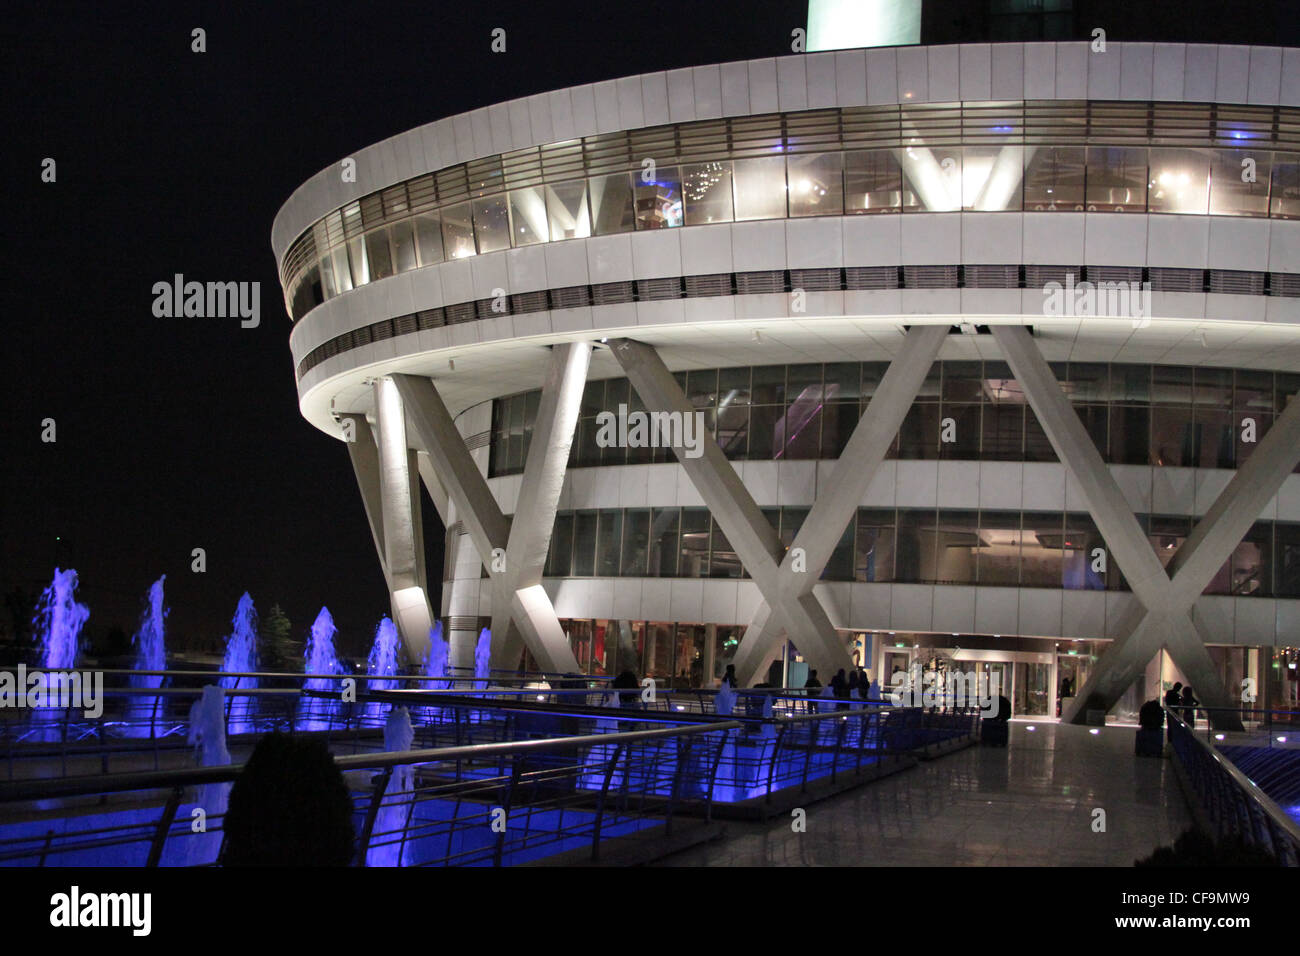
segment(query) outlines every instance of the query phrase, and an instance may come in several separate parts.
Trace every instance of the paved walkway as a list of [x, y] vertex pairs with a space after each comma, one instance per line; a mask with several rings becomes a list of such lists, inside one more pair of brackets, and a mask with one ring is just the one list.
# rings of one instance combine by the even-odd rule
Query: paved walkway
[[[1170, 844], [1192, 821], [1170, 761], [1134, 757], [1134, 729], [1111, 726], [1094, 735], [1082, 726], [1012, 722], [1009, 748], [971, 747], [807, 807], [807, 832], [794, 833], [789, 818], [775, 818], [764, 823], [728, 822], [725, 837], [664, 859], [659, 865], [682, 866], [813, 865], [1128, 866], [1157, 847]], [[1105, 832], [1093, 832], [1094, 807], [1105, 810]]]

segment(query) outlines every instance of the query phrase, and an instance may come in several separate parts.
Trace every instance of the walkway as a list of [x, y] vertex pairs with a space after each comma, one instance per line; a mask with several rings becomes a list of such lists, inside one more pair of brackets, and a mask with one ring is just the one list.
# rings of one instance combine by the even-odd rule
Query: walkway
[[[1085, 726], [1012, 722], [1009, 748], [971, 747], [808, 807], [806, 833], [792, 833], [791, 820], [782, 816], [763, 823], [728, 823], [723, 839], [666, 858], [659, 865], [761, 866], [804, 865], [1128, 866], [1160, 845], [1169, 845], [1192, 821], [1170, 761], [1134, 757], [1134, 728], [1104, 727], [1095, 735]], [[1093, 808], [1105, 809], [1105, 832], [1093, 832]]]

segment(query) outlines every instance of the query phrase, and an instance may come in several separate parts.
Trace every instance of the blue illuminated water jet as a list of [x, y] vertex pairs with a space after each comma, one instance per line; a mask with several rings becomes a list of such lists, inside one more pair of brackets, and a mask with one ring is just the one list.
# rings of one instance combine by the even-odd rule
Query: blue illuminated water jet
[[[424, 662], [424, 672], [427, 677], [445, 677], [447, 673], [448, 649], [447, 644], [443, 637], [443, 626], [440, 620], [434, 622], [430, 632], [430, 646]], [[426, 685], [431, 689], [440, 689], [447, 687], [447, 682], [431, 681]]]
[[490, 669], [490, 648], [491, 634], [489, 628], [483, 628], [480, 632], [475, 649], [474, 673], [476, 686], [481, 688], [486, 687]]
[[[221, 671], [228, 675], [251, 672], [257, 670], [258, 617], [251, 597], [246, 591], [240, 599], [232, 622], [232, 633], [227, 636], [226, 649]], [[229, 733], [234, 734], [247, 733], [254, 729], [252, 718], [255, 698], [237, 697], [231, 703]], [[252, 677], [223, 676], [219, 684], [226, 689], [250, 690], [258, 688], [258, 678]]]
[[[402, 832], [405, 826], [408, 809], [405, 803], [411, 799], [413, 772], [412, 764], [395, 766], [386, 787], [371, 833], [371, 845], [366, 854], [366, 866], [402, 866]], [[408, 710], [404, 707], [394, 707], [386, 720], [384, 732], [384, 749], [389, 752], [403, 752], [413, 749], [414, 733]]]
[[[397, 654], [400, 641], [396, 626], [392, 620], [385, 616], [378, 625], [372, 647], [367, 660], [367, 674], [383, 677], [397, 674]], [[368, 680], [368, 691], [378, 691], [396, 689], [398, 685], [398, 680]], [[366, 708], [366, 717], [377, 717], [381, 715], [385, 705], [372, 701]]]
[[[311, 628], [304, 656], [306, 673], [320, 675], [342, 673], [334, 643], [337, 631], [330, 613], [326, 607], [322, 607]], [[337, 712], [337, 702], [304, 696], [299, 706], [300, 729], [307, 730], [329, 729], [330, 720]], [[326, 677], [310, 677], [305, 682], [305, 690], [324, 691], [334, 690], [336, 682]]]
[[34, 629], [40, 650], [40, 663], [42, 667], [55, 670], [70, 670], [75, 668], [79, 652], [80, 633], [89, 615], [88, 607], [76, 602], [75, 595], [78, 582], [76, 570], [61, 570], [56, 568], [52, 582], [42, 593], [33, 621]]
[[[131, 640], [136, 650], [135, 670], [148, 671], [164, 670], [166, 665], [165, 640], [165, 621], [168, 611], [164, 601], [164, 584], [166, 575], [162, 575], [151, 586], [147, 595], [138, 630]], [[127, 711], [126, 735], [148, 737], [159, 730], [163, 698], [155, 696], [132, 696]], [[162, 685], [163, 675], [131, 675], [130, 684], [134, 689], [155, 689]]]
[[[76, 601], [77, 573], [74, 569], [62, 570], [56, 568], [52, 582], [42, 593], [32, 623], [40, 654], [40, 666], [52, 670], [66, 671], [75, 669], [79, 654], [80, 634], [89, 616], [89, 608]], [[31, 712], [34, 739], [51, 741], [61, 739], [61, 733], [58, 723], [60, 712], [56, 709], [40, 708]]]

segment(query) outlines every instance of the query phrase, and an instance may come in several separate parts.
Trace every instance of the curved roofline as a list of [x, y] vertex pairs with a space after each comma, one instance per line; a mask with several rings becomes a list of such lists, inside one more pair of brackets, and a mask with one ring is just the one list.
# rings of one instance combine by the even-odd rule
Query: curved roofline
[[293, 241], [328, 213], [383, 188], [431, 172], [496, 154], [598, 134], [717, 118], [825, 108], [993, 100], [1115, 100], [1224, 103], [1270, 106], [1300, 106], [1300, 48], [1170, 43], [1109, 42], [1105, 53], [1092, 54], [1087, 41], [866, 48], [755, 59], [641, 74], [540, 93], [440, 119], [396, 135], [350, 154], [356, 162], [356, 181], [343, 183], [338, 160], [299, 186], [275, 214], [271, 239], [278, 267]]

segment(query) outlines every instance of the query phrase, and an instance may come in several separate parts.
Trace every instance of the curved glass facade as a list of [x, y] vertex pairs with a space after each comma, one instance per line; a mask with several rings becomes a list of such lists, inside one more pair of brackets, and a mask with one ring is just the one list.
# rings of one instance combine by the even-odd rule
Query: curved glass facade
[[[1112, 561], [1107, 572], [1093, 571], [1093, 550], [1106, 545], [1088, 513], [995, 510], [859, 508], [856, 519], [845, 530], [822, 575], [823, 580], [1093, 590], [1129, 590], [1122, 573]], [[706, 508], [667, 507], [565, 511], [557, 515], [544, 575], [550, 577], [748, 578], [734, 550]], [[1255, 523], [1203, 592], [1207, 594], [1264, 597], [1300, 597], [1300, 524], [1259, 520]], [[1185, 541], [1195, 522], [1188, 516], [1138, 514], [1137, 518], [1161, 562], [1166, 566]], [[810, 509], [804, 506], [761, 509], [788, 549]]]
[[285, 256], [281, 273], [288, 311], [295, 321], [317, 304], [361, 285], [433, 263], [545, 242], [688, 225], [813, 216], [956, 211], [1111, 211], [1300, 218], [1300, 110], [1212, 105], [1048, 101], [848, 108], [716, 120], [593, 136], [487, 158], [397, 184], [334, 211], [297, 239]]
[[[1291, 396], [1300, 391], [1300, 375], [1251, 370], [1095, 363], [1052, 363], [1053, 370], [1106, 461], [1116, 464], [1218, 468], [1234, 468], [1247, 458]], [[740, 460], [837, 459], [889, 365], [881, 361], [693, 370], [675, 374], [689, 401], [703, 414], [707, 430], [729, 458]], [[889, 452], [889, 458], [1049, 462], [1058, 458], [1006, 363], [997, 361], [936, 361]], [[644, 408], [625, 378], [587, 382], [569, 467], [587, 467], [674, 461], [672, 449], [599, 447], [597, 415], [626, 405], [631, 412]], [[522, 472], [541, 392], [533, 390], [493, 401], [489, 477]], [[955, 422], [955, 441], [941, 442], [941, 423], [948, 418]]]

